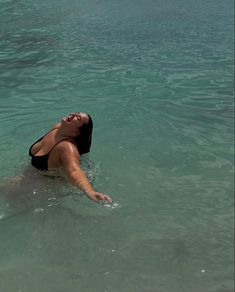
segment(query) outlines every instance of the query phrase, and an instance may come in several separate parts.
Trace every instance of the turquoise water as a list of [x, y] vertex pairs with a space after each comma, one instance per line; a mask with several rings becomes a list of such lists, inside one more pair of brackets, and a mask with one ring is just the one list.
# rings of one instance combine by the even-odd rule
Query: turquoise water
[[[234, 103], [233, 30], [234, 18], [232, 1], [152, 0], [40, 1], [30, 0], [14, 1], [0, 0], [0, 166], [0, 292], [68, 292], [230, 292], [234, 291], [234, 200], [233, 196], [234, 154]], [[83, 158], [82, 164], [95, 188], [110, 195], [115, 202], [112, 207], [98, 205], [88, 200], [78, 191], [59, 178], [43, 177], [29, 166], [28, 147], [62, 117], [73, 110], [90, 112], [95, 124], [91, 154]]]

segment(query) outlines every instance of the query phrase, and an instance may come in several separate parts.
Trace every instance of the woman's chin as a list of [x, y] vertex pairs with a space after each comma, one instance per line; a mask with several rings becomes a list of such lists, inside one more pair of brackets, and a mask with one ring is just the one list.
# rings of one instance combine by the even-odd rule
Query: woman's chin
[[61, 123], [67, 123], [67, 117], [63, 117], [65, 118], [62, 118]]

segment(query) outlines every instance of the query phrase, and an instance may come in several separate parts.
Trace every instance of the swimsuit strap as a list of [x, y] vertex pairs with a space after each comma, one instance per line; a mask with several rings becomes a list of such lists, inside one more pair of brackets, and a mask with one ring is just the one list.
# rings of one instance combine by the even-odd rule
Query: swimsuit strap
[[[43, 136], [37, 140], [37, 141], [32, 144], [29, 150], [29, 155], [32, 156], [36, 156], [31, 153], [31, 151], [32, 147], [37, 143], [42, 140], [45, 136], [56, 129], [57, 129], [59, 128], [55, 128], [49, 131]], [[64, 139], [63, 139], [54, 144], [49, 151], [45, 154], [44, 155], [47, 155], [48, 155], [57, 144], [66, 139], [68, 139], [66, 138]], [[39, 155], [39, 156], [43, 156], [43, 155]]]
[[65, 138], [55, 143], [51, 148], [45, 155], [49, 155], [49, 153], [53, 150], [55, 146], [61, 142], [69, 139], [70, 138]]

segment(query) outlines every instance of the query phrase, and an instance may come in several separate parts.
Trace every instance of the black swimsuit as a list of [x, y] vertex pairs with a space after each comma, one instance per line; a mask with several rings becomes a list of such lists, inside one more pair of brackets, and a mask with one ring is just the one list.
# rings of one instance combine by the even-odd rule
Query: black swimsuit
[[[43, 136], [34, 143], [31, 146], [29, 150], [29, 156], [31, 156], [31, 164], [36, 168], [40, 170], [48, 170], [48, 158], [51, 151], [60, 141], [54, 145], [53, 146], [49, 151], [47, 154], [38, 156], [32, 154], [31, 151], [32, 147], [37, 143], [43, 139], [50, 131], [45, 135]], [[55, 129], [51, 130], [52, 131]]]

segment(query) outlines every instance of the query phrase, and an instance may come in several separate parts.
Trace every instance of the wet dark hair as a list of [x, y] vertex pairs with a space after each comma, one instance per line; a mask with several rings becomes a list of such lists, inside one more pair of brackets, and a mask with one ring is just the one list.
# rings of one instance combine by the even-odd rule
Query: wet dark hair
[[89, 118], [89, 122], [85, 124], [85, 123], [79, 128], [80, 132], [80, 134], [74, 138], [80, 155], [84, 154], [89, 152], [90, 150], [92, 139], [93, 122], [92, 119], [89, 114], [87, 114]]

